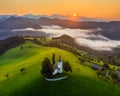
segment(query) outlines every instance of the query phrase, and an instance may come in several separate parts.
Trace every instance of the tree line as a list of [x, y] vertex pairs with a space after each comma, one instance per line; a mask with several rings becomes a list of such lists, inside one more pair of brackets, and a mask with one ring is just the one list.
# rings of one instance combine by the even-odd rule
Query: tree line
[[17, 46], [25, 42], [24, 37], [20, 36], [13, 36], [15, 37], [10, 37], [4, 40], [0, 40], [0, 56], [2, 54], [9, 49]]

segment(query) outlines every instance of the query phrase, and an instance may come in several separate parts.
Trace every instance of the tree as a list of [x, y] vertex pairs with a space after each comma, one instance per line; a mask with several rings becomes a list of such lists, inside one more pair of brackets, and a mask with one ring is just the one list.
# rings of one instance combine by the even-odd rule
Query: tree
[[98, 77], [102, 74], [101, 70], [97, 70], [96, 72], [98, 76]]
[[72, 72], [72, 69], [69, 62], [67, 61], [63, 63], [63, 68], [65, 72], [70, 72], [68, 71]]
[[21, 50], [23, 50], [23, 46], [21, 44], [20, 49]]
[[29, 48], [32, 48], [31, 44], [30, 46], [29, 44]]
[[117, 83], [118, 77], [118, 75], [114, 72], [110, 72], [110, 75], [113, 81], [113, 86]]
[[52, 62], [53, 66], [55, 63], [55, 54], [53, 52]]
[[25, 68], [21, 68], [20, 71], [23, 73], [25, 73], [26, 69]]
[[46, 77], [51, 77], [52, 76], [53, 68], [49, 59], [46, 57], [42, 62], [42, 67], [41, 74]]
[[25, 42], [24, 37], [16, 36], [12, 37], [11, 37], [4, 39], [6, 40], [0, 40], [0, 56], [2, 54], [9, 49], [17, 46], [24, 43]]
[[105, 69], [110, 69], [110, 66], [108, 64], [104, 64], [103, 67]]
[[106, 71], [98, 70], [96, 72], [99, 78], [99, 76], [105, 76], [106, 75]]
[[8, 72], [6, 75], [5, 73], [5, 77], [8, 78], [9, 76]]

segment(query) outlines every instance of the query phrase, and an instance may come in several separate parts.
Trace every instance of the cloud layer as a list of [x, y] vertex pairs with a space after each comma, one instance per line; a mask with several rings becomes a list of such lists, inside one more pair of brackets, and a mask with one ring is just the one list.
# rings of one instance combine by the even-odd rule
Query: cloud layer
[[115, 48], [120, 45], [120, 41], [110, 40], [110, 39], [103, 36], [99, 34], [100, 35], [97, 35], [93, 34], [97, 31], [95, 30], [87, 30], [75, 29], [71, 29], [65, 28], [65, 29], [58, 26], [44, 26], [43, 29], [40, 30], [47, 33], [47, 34], [51, 34], [53, 36], [59, 36], [65, 34], [66, 34], [74, 38], [79, 45], [86, 46], [91, 48], [95, 50], [102, 50], [111, 51], [113, 47], [114, 48]]
[[117, 46], [120, 46], [120, 41], [112, 40], [111, 40], [108, 38], [100, 34], [95, 34], [96, 30], [101, 30], [99, 29], [91, 30], [87, 30], [75, 29], [63, 28], [59, 26], [53, 25], [55, 26], [41, 26], [44, 28], [40, 29], [36, 29], [38, 30], [30, 28], [25, 29], [21, 29], [13, 30], [14, 32], [17, 31], [29, 31], [42, 32], [46, 34], [48, 34], [48, 36], [54, 37], [58, 37], [64, 34], [68, 35], [74, 38], [77, 44], [78, 43], [80, 45], [89, 47], [95, 50], [99, 50], [110, 51], [114, 48], [117, 48]]

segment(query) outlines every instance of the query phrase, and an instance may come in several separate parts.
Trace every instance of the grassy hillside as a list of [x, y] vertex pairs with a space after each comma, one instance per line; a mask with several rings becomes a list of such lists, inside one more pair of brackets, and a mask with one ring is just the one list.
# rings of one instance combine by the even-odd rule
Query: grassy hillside
[[[70, 52], [55, 48], [49, 47], [42, 47], [35, 44], [31, 42], [25, 42], [27, 43], [23, 44], [23, 50], [20, 49], [20, 46], [19, 46], [15, 48], [11, 49], [5, 53], [1, 56], [0, 57], [0, 96], [120, 96], [120, 86], [118, 85], [117, 85], [113, 88], [112, 84], [107, 81], [105, 81], [102, 79], [98, 78], [94, 70], [84, 65], [80, 64], [79, 63], [79, 62], [75, 55], [71, 53]], [[68, 78], [64, 80], [53, 82], [45, 81], [43, 77], [40, 73], [41, 67], [41, 61], [46, 57], [47, 57], [51, 60], [53, 51], [56, 55], [56, 62], [57, 60], [59, 55], [61, 55], [63, 60], [68, 60], [72, 66], [73, 72], [69, 74], [69, 78]], [[26, 68], [26, 72], [25, 73], [21, 73], [20, 70], [22, 67]], [[7, 79], [4, 75], [8, 73], [9, 74], [9, 78]], [[29, 45], [33, 46], [31, 47], [33, 48], [29, 48]]]

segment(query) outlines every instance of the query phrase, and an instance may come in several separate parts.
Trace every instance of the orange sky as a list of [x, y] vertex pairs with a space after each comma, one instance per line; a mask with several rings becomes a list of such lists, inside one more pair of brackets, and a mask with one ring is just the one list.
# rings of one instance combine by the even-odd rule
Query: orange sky
[[17, 14], [21, 15], [30, 13], [33, 14], [48, 14], [46, 15], [56, 14], [71, 15], [74, 13], [77, 13], [77, 15], [82, 16], [98, 18], [109, 19], [119, 19], [120, 21], [120, 0], [0, 0], [0, 14]]

